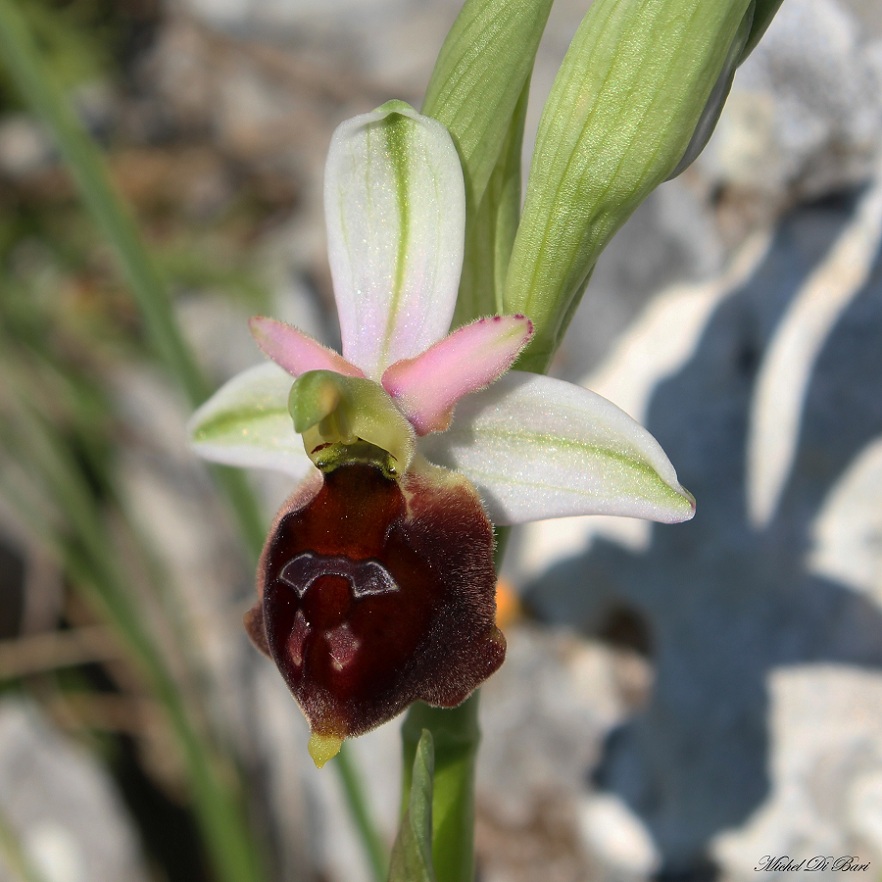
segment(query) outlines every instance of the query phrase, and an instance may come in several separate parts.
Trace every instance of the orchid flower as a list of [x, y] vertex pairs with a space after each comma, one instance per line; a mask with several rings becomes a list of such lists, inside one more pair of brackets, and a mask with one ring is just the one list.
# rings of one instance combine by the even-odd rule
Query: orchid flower
[[654, 437], [614, 405], [586, 389], [548, 377], [509, 370], [534, 331], [522, 314], [481, 318], [450, 333], [463, 257], [465, 202], [463, 176], [455, 146], [444, 126], [400, 102], [344, 122], [334, 134], [326, 169], [325, 202], [330, 261], [342, 338], [342, 356], [288, 324], [264, 317], [251, 319], [252, 334], [270, 360], [231, 379], [192, 417], [191, 444], [206, 459], [237, 466], [275, 468], [300, 482], [277, 516], [260, 560], [257, 582], [258, 601], [245, 619], [253, 643], [273, 658], [311, 726], [310, 752], [318, 765], [337, 753], [344, 738], [360, 734], [390, 719], [417, 699], [442, 708], [459, 705], [504, 659], [505, 639], [495, 624], [495, 580], [493, 527], [564, 515], [619, 514], [677, 523], [693, 516], [694, 502]]

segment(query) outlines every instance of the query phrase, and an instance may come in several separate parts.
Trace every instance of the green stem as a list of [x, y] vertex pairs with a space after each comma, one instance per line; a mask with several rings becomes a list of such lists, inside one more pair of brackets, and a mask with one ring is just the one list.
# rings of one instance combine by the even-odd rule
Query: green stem
[[[438, 882], [471, 882], [474, 878], [475, 865], [474, 850], [474, 828], [475, 820], [474, 797], [475, 769], [481, 736], [478, 717], [480, 691], [476, 690], [461, 706], [452, 709], [434, 708], [420, 702], [411, 706], [402, 727], [403, 764], [402, 807], [406, 809], [410, 796], [415, 754], [423, 729], [430, 730], [434, 741], [435, 761], [433, 804], [433, 862]], [[511, 528], [495, 528], [496, 543], [495, 564], [498, 572], [501, 565]]]
[[476, 690], [466, 702], [454, 709], [435, 708], [421, 703], [411, 705], [402, 727], [404, 781], [403, 785], [404, 805], [408, 801], [417, 746], [423, 729], [431, 731], [435, 750], [432, 847], [433, 863], [438, 882], [470, 882], [474, 877], [474, 788], [475, 766], [480, 739], [478, 719], [479, 694]]

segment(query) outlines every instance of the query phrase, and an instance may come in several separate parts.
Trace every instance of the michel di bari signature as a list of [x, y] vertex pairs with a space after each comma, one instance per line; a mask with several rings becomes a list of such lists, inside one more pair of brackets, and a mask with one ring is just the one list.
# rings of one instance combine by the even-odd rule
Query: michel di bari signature
[[782, 856], [764, 855], [753, 869], [757, 871], [775, 872], [790, 871], [866, 871], [870, 865], [870, 861], [862, 861], [857, 855], [843, 855], [839, 856], [821, 855], [798, 859], [786, 855]]

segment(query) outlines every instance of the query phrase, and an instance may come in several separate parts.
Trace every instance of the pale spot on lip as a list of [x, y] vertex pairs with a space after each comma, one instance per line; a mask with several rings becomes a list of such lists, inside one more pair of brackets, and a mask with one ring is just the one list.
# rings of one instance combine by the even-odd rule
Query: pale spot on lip
[[348, 624], [344, 624], [339, 627], [325, 633], [325, 639], [329, 642], [331, 660], [335, 670], [341, 671], [353, 661], [361, 642], [355, 637]]
[[302, 665], [305, 640], [309, 632], [309, 628], [302, 610], [298, 610], [296, 614], [293, 628], [287, 640], [286, 646], [290, 658], [293, 663], [298, 666]]

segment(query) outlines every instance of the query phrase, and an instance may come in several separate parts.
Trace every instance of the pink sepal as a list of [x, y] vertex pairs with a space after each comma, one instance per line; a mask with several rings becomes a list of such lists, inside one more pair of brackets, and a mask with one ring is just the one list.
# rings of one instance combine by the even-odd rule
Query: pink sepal
[[508, 370], [533, 333], [532, 323], [523, 315], [482, 318], [457, 330], [414, 358], [400, 360], [389, 366], [382, 376], [382, 384], [414, 427], [419, 436], [448, 429], [454, 407], [463, 396], [486, 387]]
[[364, 377], [363, 372], [336, 352], [324, 346], [295, 327], [267, 317], [256, 316], [251, 318], [249, 323], [252, 335], [263, 353], [282, 368], [295, 377], [312, 370], [327, 370], [351, 377]]

